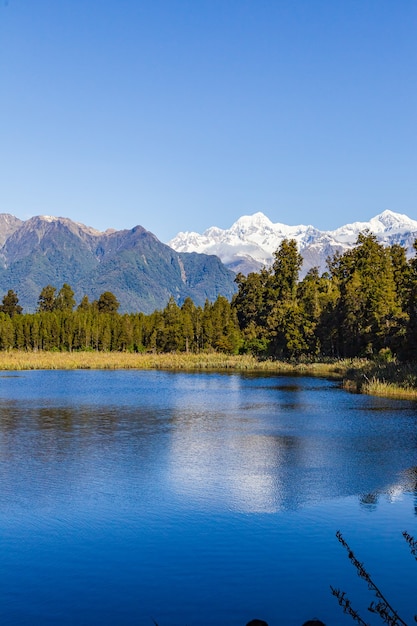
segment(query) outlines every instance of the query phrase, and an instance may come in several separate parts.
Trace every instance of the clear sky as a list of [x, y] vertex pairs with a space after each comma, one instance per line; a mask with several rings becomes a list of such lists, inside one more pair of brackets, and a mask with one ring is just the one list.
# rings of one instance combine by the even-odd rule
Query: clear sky
[[366, 220], [387, 208], [417, 218], [417, 0], [0, 0], [0, 211], [25, 219], [38, 214], [65, 216], [102, 230], [130, 228], [140, 224], [166, 242], [180, 230], [202, 231], [213, 224], [226, 229], [240, 216], [262, 211], [273, 221], [292, 225], [304, 223], [328, 230], [352, 221]]

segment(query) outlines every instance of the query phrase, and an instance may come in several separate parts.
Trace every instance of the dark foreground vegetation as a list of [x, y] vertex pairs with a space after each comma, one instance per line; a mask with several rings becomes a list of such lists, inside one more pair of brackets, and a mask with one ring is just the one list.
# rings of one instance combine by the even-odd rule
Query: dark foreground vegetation
[[111, 292], [104, 292], [98, 300], [90, 303], [86, 295], [77, 306], [71, 286], [65, 283], [59, 291], [49, 284], [39, 294], [37, 313], [24, 313], [19, 305], [18, 295], [9, 289], [0, 306], [0, 350], [45, 351], [73, 352], [78, 351], [94, 351], [132, 353], [178, 353], [199, 354], [213, 352], [231, 355], [251, 355], [262, 360], [278, 360], [296, 363], [360, 358], [369, 360], [367, 365], [351, 369], [346, 384], [360, 391], [368, 391], [371, 384], [396, 385], [409, 390], [416, 388], [416, 368], [412, 365], [417, 345], [417, 258], [406, 260], [405, 251], [399, 244], [383, 247], [372, 234], [366, 232], [359, 235], [356, 247], [342, 254], [337, 254], [328, 260], [328, 271], [321, 275], [314, 268], [300, 281], [299, 276], [302, 260], [294, 240], [284, 240], [275, 254], [272, 267], [246, 276], [236, 275], [237, 291], [231, 302], [220, 295], [215, 302], [206, 301], [204, 306], [196, 306], [189, 297], [179, 305], [172, 295], [164, 309], [149, 313], [118, 314], [119, 303]]
[[[362, 563], [357, 558], [352, 550], [343, 537], [340, 531], [337, 531], [336, 536], [341, 545], [346, 549], [349, 559], [355, 568], [358, 575], [366, 583], [368, 588], [372, 593], [375, 599], [371, 601], [367, 609], [369, 612], [378, 616], [382, 622], [391, 626], [408, 626], [406, 622], [401, 618], [398, 612], [392, 605], [385, 594], [378, 587]], [[331, 592], [336, 598], [344, 613], [350, 616], [354, 622], [362, 626], [370, 626], [366, 622], [352, 605], [345, 592], [331, 586]], [[403, 531], [403, 536], [408, 545], [412, 555], [417, 559], [417, 541], [407, 531]], [[414, 621], [417, 622], [417, 615], [414, 615]]]

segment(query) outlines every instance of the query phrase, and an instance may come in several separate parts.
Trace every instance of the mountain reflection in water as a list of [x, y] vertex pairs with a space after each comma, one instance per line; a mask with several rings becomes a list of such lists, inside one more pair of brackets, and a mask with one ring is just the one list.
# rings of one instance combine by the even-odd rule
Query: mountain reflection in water
[[[362, 559], [374, 559], [385, 584], [401, 597], [412, 598], [414, 563], [397, 546], [404, 528], [415, 535], [417, 495], [417, 416], [415, 403], [351, 395], [326, 380], [236, 374], [121, 371], [26, 372], [1, 378], [0, 418], [0, 622], [12, 624], [151, 624], [150, 614], [163, 626], [182, 624], [242, 626], [254, 615], [261, 615], [269, 623], [297, 626], [317, 614], [325, 623], [349, 626], [329, 593], [329, 584], [345, 583], [349, 590], [355, 588], [355, 575], [345, 563], [334, 536], [339, 527]], [[404, 572], [403, 581], [391, 573]]]
[[[409, 405], [375, 399], [358, 404], [357, 399], [333, 388], [331, 395], [327, 381], [287, 382], [277, 383], [275, 378], [257, 378], [234, 376], [206, 376], [206, 380], [191, 375], [180, 377], [164, 374], [165, 382], [172, 385], [165, 399], [163, 389], [156, 389], [158, 401], [146, 402], [146, 394], [123, 397], [106, 404], [59, 402], [39, 398], [30, 402], [3, 399], [0, 404], [0, 448], [2, 459], [18, 460], [19, 455], [27, 455], [28, 463], [38, 461], [51, 465], [64, 462], [88, 468], [95, 458], [108, 454], [109, 460], [145, 475], [152, 474], [162, 491], [171, 490], [187, 500], [190, 505], [247, 512], [272, 512], [296, 509], [304, 504], [336, 497], [357, 495], [363, 504], [371, 504], [382, 493], [396, 494], [415, 489], [415, 477], [412, 470], [398, 478], [406, 463], [414, 461], [417, 444], [416, 420]], [[107, 392], [102, 389], [103, 401]], [[341, 404], [333, 407], [334, 400]]]

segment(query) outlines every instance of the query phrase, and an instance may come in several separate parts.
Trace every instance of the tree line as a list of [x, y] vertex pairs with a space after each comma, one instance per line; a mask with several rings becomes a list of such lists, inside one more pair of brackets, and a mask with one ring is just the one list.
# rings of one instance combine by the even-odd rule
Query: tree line
[[145, 351], [162, 352], [171, 352], [175, 351], [196, 352], [213, 350], [230, 353], [238, 353], [242, 341], [236, 314], [227, 298], [219, 296], [213, 304], [206, 300], [204, 307], [197, 307], [189, 297], [180, 307], [172, 296], [163, 310], [147, 315], [142, 313], [118, 314], [119, 303], [112, 292], [104, 292], [97, 301], [90, 302], [85, 295], [77, 307], [75, 302], [73, 289], [65, 283], [59, 291], [51, 285], [44, 287], [40, 294], [36, 313], [23, 313], [16, 293], [10, 289], [4, 297], [0, 309], [0, 349], [43, 350], [89, 350], [141, 352]]
[[141, 313], [120, 314], [118, 301], [112, 292], [105, 292], [93, 303], [85, 295], [77, 307], [72, 288], [65, 283], [59, 291], [51, 285], [44, 287], [39, 295], [37, 313], [23, 313], [16, 293], [9, 289], [0, 306], [0, 349], [49, 350], [99, 350], [171, 352], [176, 351], [195, 352], [213, 350], [230, 353], [252, 353], [261, 357], [282, 358], [354, 357], [359, 356], [390, 358], [394, 355], [403, 360], [413, 360], [417, 344], [417, 257], [407, 260], [404, 248], [399, 244], [383, 247], [372, 233], [366, 231], [359, 236], [355, 247], [328, 259], [328, 270], [320, 275], [317, 268], [313, 268], [300, 280], [302, 261], [295, 240], [284, 240], [274, 254], [273, 266], [249, 274], [236, 276], [237, 291], [231, 302], [220, 295], [213, 303], [206, 301], [204, 307], [196, 306], [188, 297], [180, 307], [172, 296], [165, 308], [148, 315]]
[[[417, 341], [417, 258], [407, 260], [404, 248], [398, 244], [387, 247], [381, 245], [373, 234], [366, 231], [359, 235], [355, 247], [343, 253], [337, 253], [327, 261], [328, 271], [320, 275], [317, 268], [312, 268], [300, 282], [298, 277], [302, 262], [295, 240], [284, 240], [274, 255], [272, 267], [246, 276], [239, 274], [236, 279], [238, 289], [233, 305], [237, 313], [245, 349], [279, 358], [299, 358], [303, 356], [352, 357], [359, 356], [389, 358], [393, 355], [405, 360], [413, 360]], [[417, 251], [417, 242], [413, 245]]]

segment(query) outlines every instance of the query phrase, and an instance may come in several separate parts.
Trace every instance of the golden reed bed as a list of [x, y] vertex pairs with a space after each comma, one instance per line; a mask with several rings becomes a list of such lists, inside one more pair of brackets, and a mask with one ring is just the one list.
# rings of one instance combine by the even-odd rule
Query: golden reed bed
[[0, 351], [0, 370], [6, 371], [52, 369], [163, 369], [191, 371], [203, 370], [220, 371], [262, 371], [285, 375], [301, 375], [336, 378], [344, 381], [343, 385], [347, 390], [402, 399], [417, 399], [417, 388], [414, 384], [404, 383], [409, 375], [409, 366], [395, 366], [396, 380], [391, 380], [386, 371], [375, 374], [374, 367], [369, 361], [357, 359], [353, 360], [340, 360], [332, 362], [292, 363], [270, 360], [260, 360], [250, 355], [228, 355], [217, 353], [188, 354], [184, 353], [157, 354], [147, 353], [143, 354], [112, 352], [50, 352], [44, 351], [28, 352], [27, 351]]
[[191, 370], [220, 370], [253, 371], [266, 371], [293, 374], [305, 374], [342, 377], [347, 368], [341, 361], [333, 364], [319, 363], [296, 364], [270, 360], [261, 360], [249, 355], [227, 355], [219, 353], [208, 353], [192, 354], [181, 353], [159, 354], [146, 353], [142, 354], [115, 352], [58, 352], [38, 351], [34, 352], [18, 351], [5, 351], [0, 353], [0, 370], [60, 369], [168, 369]]

